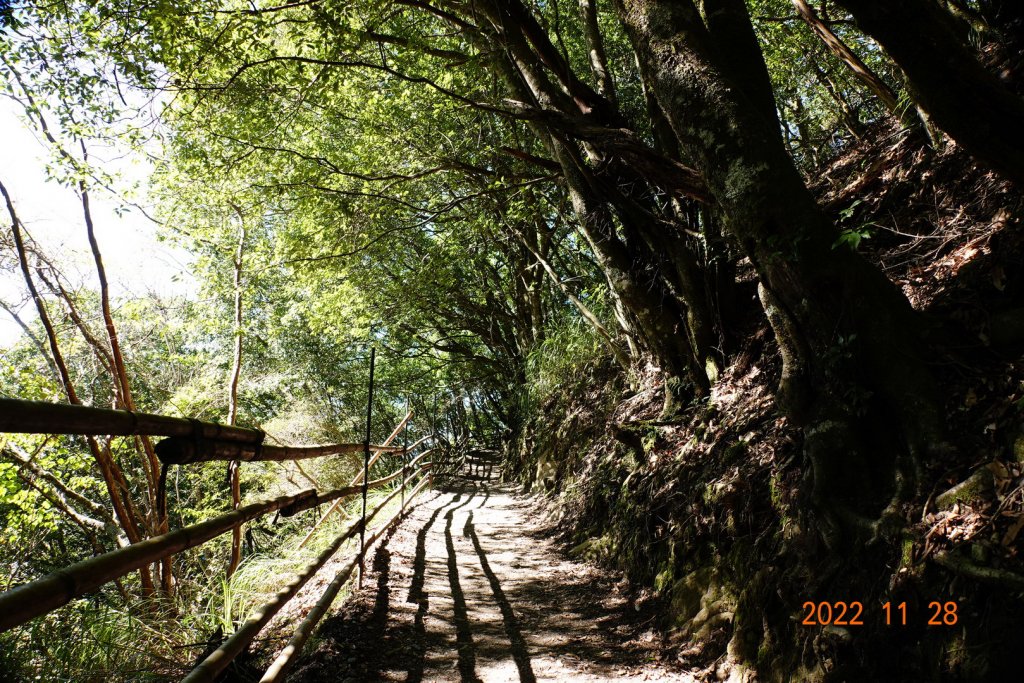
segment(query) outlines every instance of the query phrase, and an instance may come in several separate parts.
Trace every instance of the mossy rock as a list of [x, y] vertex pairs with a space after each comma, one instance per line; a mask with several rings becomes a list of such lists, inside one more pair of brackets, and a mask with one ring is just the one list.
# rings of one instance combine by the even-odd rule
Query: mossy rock
[[708, 566], [692, 572], [681, 578], [672, 586], [670, 601], [670, 612], [673, 623], [678, 627], [685, 627], [701, 609], [701, 603], [711, 585], [712, 580], [716, 573], [714, 567]]
[[712, 566], [706, 566], [691, 572], [676, 582], [670, 590], [670, 605], [669, 612], [673, 628], [677, 629], [682, 636], [697, 641], [707, 638], [713, 630], [721, 625], [732, 621], [736, 606], [736, 598], [724, 585], [716, 568]]
[[589, 538], [574, 547], [569, 552], [569, 556], [574, 559], [582, 559], [595, 562], [606, 561], [611, 557], [615, 555], [618, 549], [617, 544], [613, 538], [609, 535]]
[[1018, 463], [1024, 463], [1024, 428], [1021, 428], [1014, 440], [1012, 446], [1012, 452], [1013, 460]]

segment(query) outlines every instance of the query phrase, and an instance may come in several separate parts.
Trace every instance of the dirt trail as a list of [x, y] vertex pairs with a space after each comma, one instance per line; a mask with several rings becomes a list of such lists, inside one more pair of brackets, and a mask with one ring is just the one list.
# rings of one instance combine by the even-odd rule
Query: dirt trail
[[457, 490], [423, 497], [407, 519], [376, 547], [361, 591], [356, 591], [336, 614], [324, 622], [315, 645], [290, 680], [302, 683], [321, 681], [561, 681], [694, 681], [692, 677], [654, 661], [657, 651], [655, 638], [608, 577], [590, 565], [568, 561], [542, 533], [536, 507], [507, 487], [488, 482], [466, 482]]

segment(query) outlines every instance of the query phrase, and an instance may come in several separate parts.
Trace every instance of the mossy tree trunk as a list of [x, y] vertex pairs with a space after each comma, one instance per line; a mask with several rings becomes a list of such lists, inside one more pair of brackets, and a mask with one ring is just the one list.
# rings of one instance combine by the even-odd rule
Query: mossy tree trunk
[[[733, 23], [731, 32], [711, 30], [692, 0], [617, 0], [618, 10], [641, 57], [641, 71], [670, 122], [685, 159], [702, 175], [725, 226], [758, 270], [764, 305], [782, 351], [784, 366], [778, 404], [789, 417], [805, 427], [807, 453], [813, 467], [813, 498], [821, 507], [862, 507], [880, 492], [895, 493], [900, 453], [917, 457], [942, 436], [941, 421], [932, 380], [920, 352], [915, 315], [905, 298], [878, 270], [848, 248], [835, 246], [838, 231], [818, 206], [786, 152], [773, 107], [766, 102], [754, 72], [765, 69], [762, 58], [738, 64], [734, 42], [744, 35]], [[892, 415], [888, 447], [881, 452], [863, 430], [868, 416]]]
[[[707, 311], [681, 287], [674, 291], [664, 270], [674, 267], [671, 261], [658, 262], [650, 253], [677, 253], [686, 245], [674, 244], [666, 252], [665, 245], [682, 238], [653, 225], [657, 218], [635, 193], [627, 195], [617, 189], [627, 184], [646, 183], [651, 173], [606, 151], [601, 134], [579, 135], [589, 140], [581, 145], [567, 138], [581, 132], [563, 128], [564, 122], [585, 115], [589, 131], [606, 127], [612, 136], [626, 124], [613, 102], [585, 84], [573, 71], [520, 0], [492, 0], [475, 3], [489, 24], [478, 38], [485, 45], [501, 44], [506, 50], [493, 54], [492, 67], [499, 73], [516, 98], [564, 115], [565, 119], [551, 124], [544, 118], [529, 122], [531, 129], [559, 165], [581, 229], [593, 250], [615, 300], [627, 310], [641, 343], [664, 373], [666, 397], [663, 414], [677, 414], [692, 395], [705, 396], [710, 388], [707, 374], [691, 344], [691, 339], [709, 339]], [[649, 149], [649, 158], [661, 158], [669, 167], [673, 163]]]

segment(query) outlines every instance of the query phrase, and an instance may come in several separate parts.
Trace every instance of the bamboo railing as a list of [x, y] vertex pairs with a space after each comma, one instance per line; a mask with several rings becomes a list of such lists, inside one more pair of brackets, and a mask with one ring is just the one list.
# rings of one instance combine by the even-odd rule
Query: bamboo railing
[[[73, 434], [87, 436], [119, 436], [144, 435], [169, 437], [156, 445], [156, 454], [164, 464], [182, 464], [218, 460], [265, 461], [283, 461], [350, 453], [362, 453], [366, 445], [362, 443], [345, 443], [316, 446], [279, 446], [263, 445], [265, 433], [259, 430], [223, 425], [191, 419], [164, 416], [145, 413], [5, 398], [0, 398], [0, 433]], [[401, 452], [401, 448], [369, 444], [370, 452]]]
[[[352, 524], [309, 564], [304, 571], [297, 575], [268, 602], [260, 608], [251, 616], [226, 640], [183, 679], [182, 683], [212, 683], [234, 658], [243, 652], [261, 630], [286, 603], [291, 600], [313, 575], [328, 562], [344, 543], [352, 538], [389, 503], [398, 495], [402, 487], [399, 487], [363, 519]], [[384, 527], [390, 526], [404, 511], [400, 510]], [[376, 537], [372, 536], [366, 544], [364, 551]], [[356, 566], [362, 558], [358, 555], [353, 561]]]
[[[0, 398], [0, 432], [123, 436], [146, 435], [167, 437], [155, 449], [164, 467], [216, 460], [276, 461], [361, 452], [365, 455], [362, 470], [349, 486], [323, 492], [312, 489], [249, 504], [210, 519], [83, 560], [0, 594], [0, 633], [52, 611], [139, 568], [200, 545], [247, 522], [276, 511], [285, 517], [331, 502], [333, 511], [345, 499], [362, 493], [364, 499], [363, 514], [269, 601], [247, 620], [183, 680], [190, 682], [214, 681], [232, 660], [245, 650], [276, 613], [357, 533], [361, 540], [356, 556], [340, 570], [264, 676], [263, 681], [280, 681], [354, 569], [362, 566], [368, 547], [407, 512], [406, 503], [432, 483], [431, 463], [423, 461], [432, 451], [425, 451], [409, 462], [408, 455], [432, 437], [425, 437], [408, 447], [393, 447], [388, 444], [406, 427], [413, 414], [409, 411], [382, 446], [368, 443], [296, 447], [262, 445], [266, 434], [257, 430], [144, 413]], [[402, 466], [384, 477], [369, 481], [370, 467], [385, 453], [402, 454]], [[365, 539], [367, 524], [401, 494], [402, 506], [384, 525]], [[382, 487], [401, 477], [399, 484], [373, 511], [365, 511], [366, 491]], [[419, 480], [407, 497], [404, 490]]]

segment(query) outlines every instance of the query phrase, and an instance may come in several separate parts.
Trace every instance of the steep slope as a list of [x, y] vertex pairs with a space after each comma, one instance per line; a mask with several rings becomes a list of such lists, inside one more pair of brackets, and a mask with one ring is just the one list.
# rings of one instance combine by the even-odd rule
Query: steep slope
[[[609, 368], [597, 368], [549, 399], [535, 417], [527, 443], [510, 456], [528, 487], [549, 490], [560, 536], [578, 553], [625, 569], [638, 591], [659, 605], [665, 647], [713, 680], [1009, 680], [1017, 669], [1012, 655], [1024, 645], [1024, 625], [1019, 618], [1024, 580], [1020, 535], [1024, 522], [1024, 281], [1021, 194], [972, 162], [950, 142], [940, 151], [923, 149], [893, 129], [877, 128], [864, 141], [813, 173], [815, 193], [846, 230], [836, 248], [856, 247], [883, 268], [925, 318], [933, 368], [948, 391], [947, 415], [952, 447], [921, 465], [910, 501], [890, 505], [881, 518], [847, 520], [865, 528], [871, 540], [847, 551], [831, 547], [818, 529], [822, 522], [807, 496], [811, 474], [802, 454], [802, 433], [777, 414], [772, 396], [781, 370], [778, 350], [752, 290], [753, 272], [742, 273], [746, 329], [736, 331], [743, 344], [706, 401], [696, 402], [677, 423], [657, 422], [660, 401], [652, 368], [635, 392]], [[838, 601], [863, 605], [862, 625], [802, 623], [823, 600], [838, 614]], [[817, 611], [809, 621], [828, 619]], [[889, 626], [882, 604], [889, 602]]]

